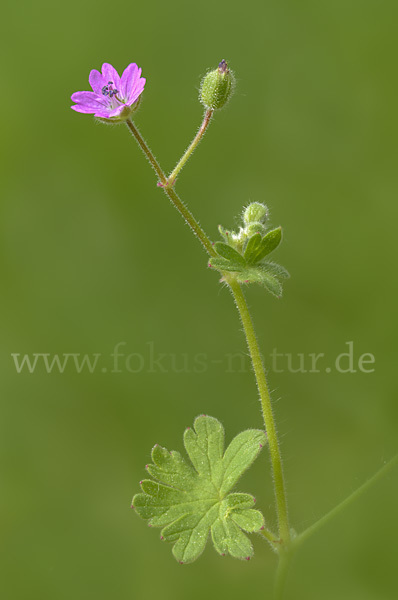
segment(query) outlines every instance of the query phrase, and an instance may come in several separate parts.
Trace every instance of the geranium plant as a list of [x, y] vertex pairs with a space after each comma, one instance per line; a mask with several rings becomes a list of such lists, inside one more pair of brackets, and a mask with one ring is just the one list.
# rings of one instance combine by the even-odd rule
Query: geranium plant
[[[251, 317], [241, 285], [259, 284], [274, 296], [281, 297], [283, 281], [290, 276], [285, 268], [269, 259], [282, 241], [282, 227], [270, 228], [268, 209], [263, 203], [253, 202], [243, 209], [241, 226], [237, 232], [219, 227], [220, 240], [212, 242], [176, 192], [176, 182], [183, 168], [203, 137], [211, 122], [214, 112], [223, 108], [231, 97], [235, 86], [235, 78], [224, 59], [216, 69], [212, 70], [203, 78], [200, 89], [200, 100], [204, 107], [203, 120], [195, 137], [171, 173], [166, 175], [132, 119], [133, 114], [140, 102], [146, 81], [141, 75], [141, 69], [132, 62], [121, 75], [109, 64], [105, 63], [100, 71], [92, 70], [88, 79], [93, 91], [76, 92], [72, 96], [74, 111], [88, 114], [105, 123], [125, 123], [157, 175], [157, 183], [192, 230], [208, 255], [207, 266], [220, 274], [221, 282], [230, 289], [242, 322], [257, 384], [263, 417], [263, 429], [251, 429], [238, 433], [225, 450], [223, 425], [215, 417], [200, 415], [184, 433], [184, 445], [188, 457], [157, 445], [152, 449], [152, 464], [145, 466], [150, 478], [140, 481], [141, 491], [134, 496], [132, 505], [136, 513], [152, 526], [161, 528], [161, 540], [171, 543], [174, 556], [181, 564], [190, 563], [199, 557], [210, 538], [218, 554], [248, 560], [254, 553], [252, 542], [247, 534], [257, 533], [267, 542], [278, 559], [275, 582], [275, 600], [282, 598], [290, 559], [303, 541], [356, 498], [397, 462], [397, 456], [345, 500], [304, 531], [296, 532], [291, 525], [288, 512], [286, 486], [279, 443], [266, 376]], [[269, 453], [273, 479], [276, 517], [260, 512], [251, 494], [234, 492], [234, 486], [245, 470], [249, 468], [263, 447]], [[275, 528], [268, 526], [275, 521]]]

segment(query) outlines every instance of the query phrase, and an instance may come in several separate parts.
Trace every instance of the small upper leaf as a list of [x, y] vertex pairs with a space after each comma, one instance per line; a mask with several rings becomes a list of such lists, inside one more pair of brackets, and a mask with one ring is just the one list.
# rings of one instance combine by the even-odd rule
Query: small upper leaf
[[152, 450], [153, 464], [147, 466], [147, 472], [158, 481], [146, 480], [141, 482], [142, 492], [133, 497], [133, 506], [138, 514], [152, 526], [163, 527], [160, 538], [174, 543], [173, 554], [180, 563], [194, 562], [204, 550], [210, 532], [216, 551], [223, 555], [228, 553], [237, 558], [248, 559], [254, 554], [251, 542], [244, 532], [258, 532], [264, 525], [264, 519], [261, 513], [253, 508], [256, 499], [247, 494], [229, 492], [246, 469], [250, 467], [266, 441], [265, 432], [258, 430], [248, 430], [237, 435], [224, 453], [224, 428], [217, 419], [207, 416], [201, 416], [194, 421], [194, 429], [187, 428], [184, 435], [184, 444], [190, 459], [190, 464], [176, 451], [170, 452], [157, 445]]
[[270, 231], [262, 238], [261, 242], [258, 247], [257, 252], [253, 253], [251, 257], [250, 264], [254, 264], [259, 262], [274, 250], [275, 250], [280, 243], [282, 238], [282, 231], [281, 226], [275, 229]]
[[218, 255], [222, 257], [233, 262], [243, 265], [245, 265], [245, 260], [241, 254], [236, 250], [227, 244], [221, 242], [217, 242], [213, 245]]
[[244, 254], [245, 261], [249, 264], [252, 264], [252, 259], [257, 256], [262, 243], [262, 237], [260, 232], [257, 232], [249, 238], [246, 247]]

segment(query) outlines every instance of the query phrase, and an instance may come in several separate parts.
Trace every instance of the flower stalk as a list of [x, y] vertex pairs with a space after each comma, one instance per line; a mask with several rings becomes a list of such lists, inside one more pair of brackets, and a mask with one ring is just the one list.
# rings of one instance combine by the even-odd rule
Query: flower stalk
[[179, 173], [185, 165], [192, 154], [197, 147], [204, 135], [209, 125], [214, 112], [215, 111], [211, 109], [206, 109], [203, 120], [201, 125], [196, 135], [191, 143], [179, 161], [176, 166], [167, 179], [167, 183], [166, 186], [173, 186]]

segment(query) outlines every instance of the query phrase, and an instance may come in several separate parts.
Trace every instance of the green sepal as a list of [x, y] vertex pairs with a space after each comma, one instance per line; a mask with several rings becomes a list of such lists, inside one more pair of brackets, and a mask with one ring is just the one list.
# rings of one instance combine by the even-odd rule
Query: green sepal
[[222, 226], [223, 225], [219, 225], [218, 228], [220, 234], [226, 243], [230, 242], [229, 241], [229, 231], [225, 230]]
[[241, 254], [236, 250], [227, 244], [221, 242], [217, 242], [214, 244], [214, 248], [217, 253], [220, 256], [234, 263], [239, 264], [243, 266], [246, 265], [245, 260]]
[[145, 519], [153, 526], [162, 527], [161, 538], [174, 544], [172, 553], [180, 563], [193, 562], [203, 552], [210, 532], [216, 550], [221, 554], [227, 554], [242, 559], [249, 559], [253, 554], [253, 547], [245, 532], [259, 531], [264, 525], [264, 519], [261, 513], [253, 508], [255, 501], [251, 495], [242, 493], [229, 493], [238, 479], [253, 462], [266, 442], [265, 432], [258, 430], [248, 430], [238, 434], [224, 452], [224, 428], [218, 420], [208, 416], [202, 416], [195, 419], [193, 430], [189, 428], [184, 433], [184, 444], [191, 462], [186, 461], [178, 452], [170, 452], [159, 446], [155, 446], [152, 451], [153, 464], [147, 466], [147, 471], [158, 481], [146, 480], [141, 482], [142, 493], [136, 494], [133, 499], [133, 505], [138, 515]]

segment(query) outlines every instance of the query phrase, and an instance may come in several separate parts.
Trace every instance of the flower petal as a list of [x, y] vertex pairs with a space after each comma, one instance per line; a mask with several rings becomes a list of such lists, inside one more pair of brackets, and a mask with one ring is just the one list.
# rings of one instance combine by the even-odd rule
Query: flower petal
[[127, 101], [126, 104], [130, 105], [134, 103], [139, 97], [142, 93], [146, 82], [146, 78], [140, 78], [137, 82], [135, 86], [131, 91], [130, 96]]
[[99, 117], [105, 119], [109, 119], [111, 115], [109, 110], [96, 110], [94, 114], [95, 117]]
[[88, 107], [84, 105], [76, 104], [77, 105], [72, 105], [71, 108], [77, 112], [82, 113], [89, 114], [91, 114], [95, 113], [97, 109], [92, 107]]
[[135, 63], [131, 63], [124, 71], [121, 78], [121, 87], [120, 94], [121, 92], [121, 97], [127, 100], [130, 95], [132, 90], [136, 84], [136, 82], [140, 75], [141, 71]]
[[109, 81], [112, 81], [115, 88], [119, 90], [120, 90], [120, 79], [119, 75], [112, 65], [108, 63], [104, 63], [102, 66], [102, 74], [104, 82], [104, 85], [108, 84]]
[[99, 71], [94, 69], [90, 73], [89, 78], [89, 82], [93, 90], [96, 94], [102, 94], [103, 80], [102, 74]]
[[77, 103], [88, 107], [99, 108], [107, 108], [108, 104], [105, 97], [100, 96], [93, 92], [85, 91], [81, 92], [75, 92], [71, 97], [72, 101]]
[[123, 104], [112, 110], [108, 113], [108, 117], [114, 117], [119, 116], [124, 109], [125, 109], [125, 105]]

